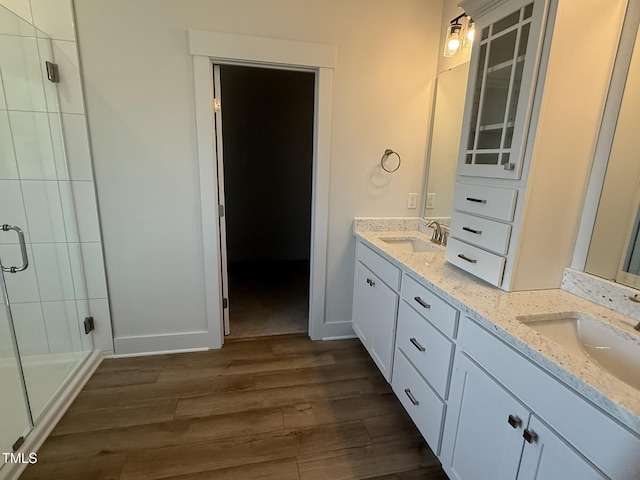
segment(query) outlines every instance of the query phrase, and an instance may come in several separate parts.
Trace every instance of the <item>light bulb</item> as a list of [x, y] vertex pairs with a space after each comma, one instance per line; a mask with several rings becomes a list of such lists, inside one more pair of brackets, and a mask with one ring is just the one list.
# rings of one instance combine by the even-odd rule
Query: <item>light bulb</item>
[[462, 44], [463, 47], [471, 47], [473, 43], [475, 35], [475, 22], [473, 22], [473, 20], [469, 18], [466, 31], [464, 37]]
[[448, 28], [443, 55], [446, 57], [451, 57], [456, 55], [461, 45], [460, 34], [463, 26], [457, 23], [449, 26]]

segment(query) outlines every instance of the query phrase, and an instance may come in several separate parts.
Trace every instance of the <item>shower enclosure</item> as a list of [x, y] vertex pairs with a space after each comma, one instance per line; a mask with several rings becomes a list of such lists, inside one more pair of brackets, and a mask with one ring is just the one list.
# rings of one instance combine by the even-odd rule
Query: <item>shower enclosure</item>
[[[64, 92], [57, 92], [53, 44], [46, 34], [0, 5], [0, 263], [2, 267], [0, 279], [0, 453], [14, 452], [27, 435], [43, 418], [87, 358], [93, 347], [91, 332], [85, 333], [85, 317], [88, 313], [85, 275], [78, 242], [79, 237], [73, 193], [66, 157], [60, 105]], [[0, 455], [0, 475], [6, 456]]]

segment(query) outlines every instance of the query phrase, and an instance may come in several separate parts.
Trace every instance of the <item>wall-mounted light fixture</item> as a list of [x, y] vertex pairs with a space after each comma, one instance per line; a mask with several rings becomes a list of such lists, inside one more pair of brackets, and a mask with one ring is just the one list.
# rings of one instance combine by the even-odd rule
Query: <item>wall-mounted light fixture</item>
[[459, 52], [461, 48], [468, 48], [472, 46], [475, 33], [475, 24], [470, 16], [463, 12], [463, 13], [451, 20], [447, 32], [443, 54], [446, 57], [453, 57]]
[[464, 37], [462, 43], [463, 48], [470, 48], [473, 44], [475, 36], [475, 23], [471, 17], [467, 16], [467, 25], [465, 30]]

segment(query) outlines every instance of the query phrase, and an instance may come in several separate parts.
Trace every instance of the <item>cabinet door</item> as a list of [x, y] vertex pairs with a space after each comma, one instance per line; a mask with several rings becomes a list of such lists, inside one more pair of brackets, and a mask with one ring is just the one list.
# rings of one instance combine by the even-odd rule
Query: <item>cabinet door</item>
[[355, 332], [386, 379], [390, 382], [391, 378], [394, 347], [398, 300], [398, 294], [383, 282], [361, 263], [357, 262], [356, 267], [354, 285], [354, 296], [352, 318], [352, 325]]
[[459, 355], [456, 359], [456, 365], [453, 378], [444, 433], [441, 461], [446, 472], [452, 479], [465, 480], [489, 479], [494, 480], [512, 480], [516, 478], [524, 441], [522, 436], [529, 417], [529, 411], [465, 355]]
[[356, 262], [354, 285], [354, 292], [352, 318], [352, 327], [365, 347], [370, 350], [372, 321], [371, 319], [375, 301], [375, 287], [374, 281], [375, 275], [361, 263]]
[[397, 316], [398, 294], [393, 290], [381, 281], [374, 279], [375, 293], [374, 309], [370, 318], [371, 322], [370, 327], [370, 354], [378, 366], [387, 381], [391, 382], [392, 362], [394, 350], [396, 321]]
[[477, 30], [480, 34], [473, 47], [460, 152], [459, 175], [516, 179], [520, 179], [535, 86], [535, 82], [539, 61], [543, 18], [547, 9], [545, 0], [528, 1], [512, 0], [502, 7], [477, 19]]
[[564, 480], [569, 479], [592, 480], [599, 480], [607, 478], [536, 417], [532, 414], [527, 430], [529, 434], [523, 453], [518, 480]]

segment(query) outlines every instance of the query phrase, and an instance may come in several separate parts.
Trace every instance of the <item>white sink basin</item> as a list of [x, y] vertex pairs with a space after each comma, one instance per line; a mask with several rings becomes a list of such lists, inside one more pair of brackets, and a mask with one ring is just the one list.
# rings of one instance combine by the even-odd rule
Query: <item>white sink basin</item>
[[397, 237], [393, 238], [381, 238], [382, 241], [393, 246], [398, 249], [404, 252], [444, 252], [443, 247], [433, 243], [414, 237], [404, 237], [402, 238]]
[[634, 388], [640, 390], [640, 336], [623, 330], [595, 318], [579, 312], [567, 312], [565, 313], [522, 316], [517, 319], [546, 337], [562, 346], [571, 352], [588, 359], [594, 364], [607, 371]]

